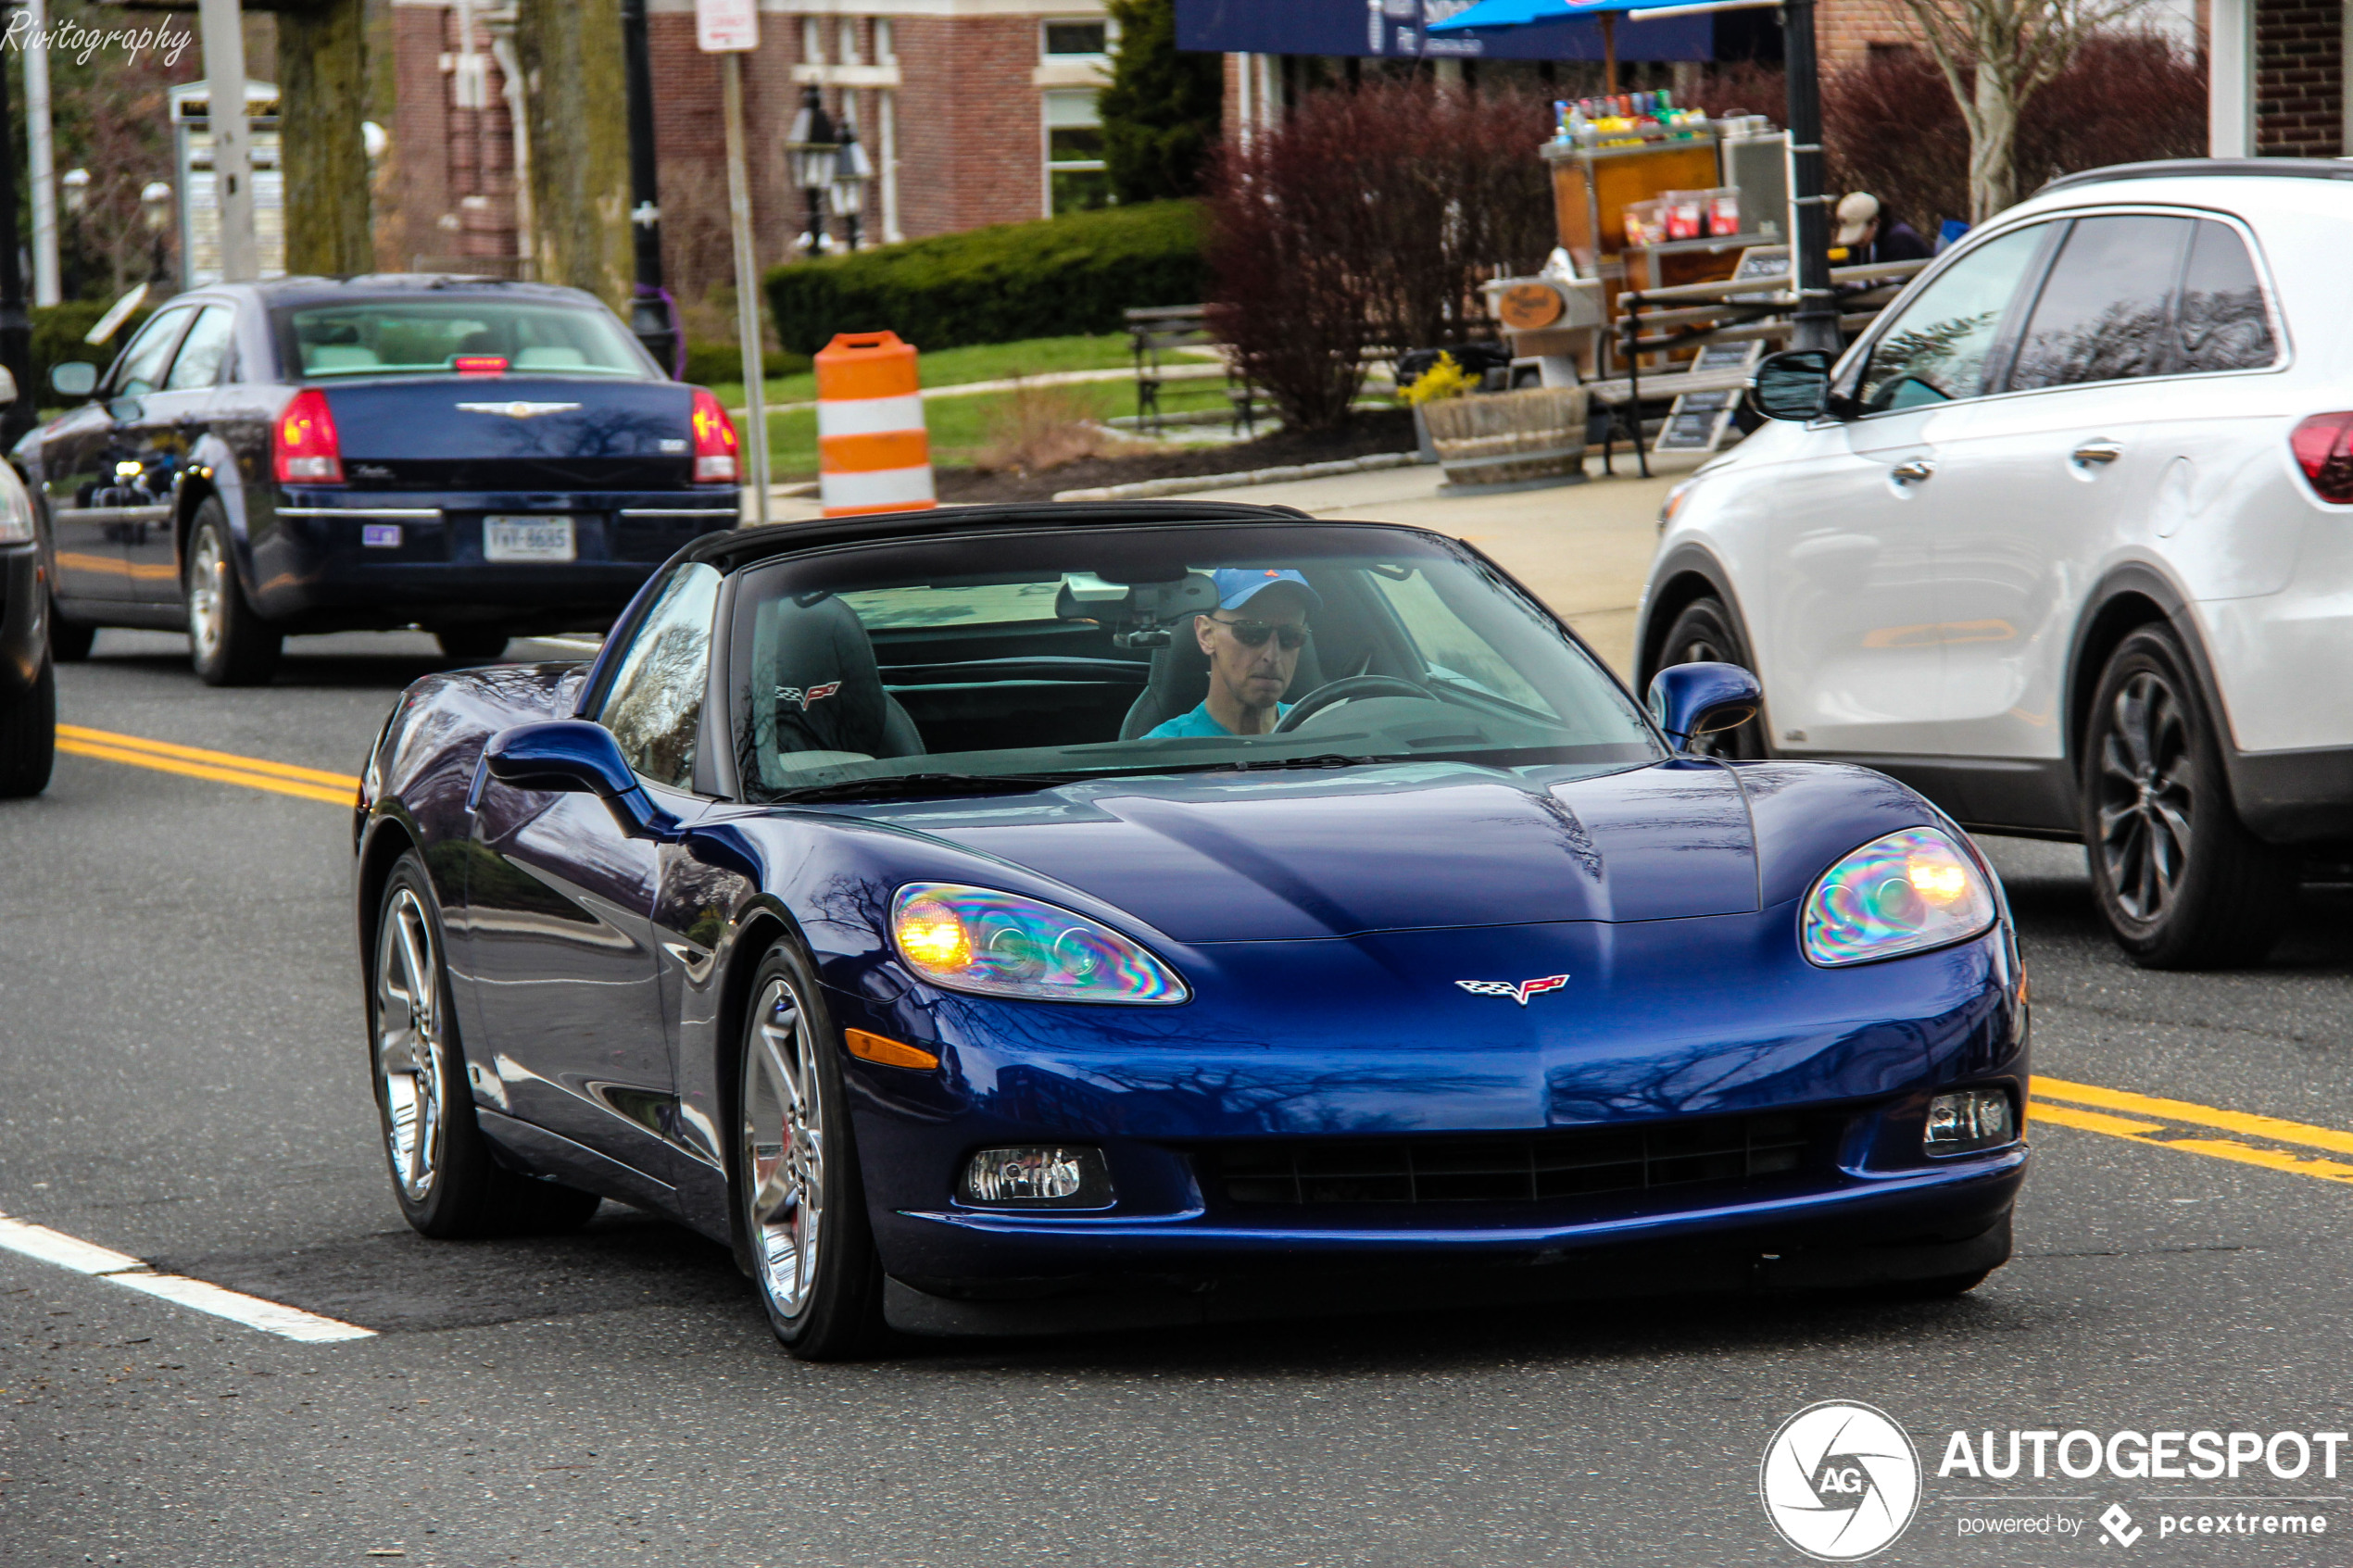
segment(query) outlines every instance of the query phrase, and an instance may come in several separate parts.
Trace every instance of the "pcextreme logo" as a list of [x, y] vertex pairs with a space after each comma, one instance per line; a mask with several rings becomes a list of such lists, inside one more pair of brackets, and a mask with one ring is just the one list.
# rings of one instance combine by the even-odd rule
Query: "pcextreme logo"
[[1768, 1445], [1760, 1468], [1759, 1489], [1764, 1510], [1779, 1535], [1803, 1553], [1824, 1562], [1852, 1562], [1871, 1556], [1897, 1539], [1910, 1524], [1921, 1498], [1921, 1468], [1916, 1449], [1901, 1425], [1875, 1407], [1849, 1401], [1824, 1401], [1808, 1407], [1785, 1422]]

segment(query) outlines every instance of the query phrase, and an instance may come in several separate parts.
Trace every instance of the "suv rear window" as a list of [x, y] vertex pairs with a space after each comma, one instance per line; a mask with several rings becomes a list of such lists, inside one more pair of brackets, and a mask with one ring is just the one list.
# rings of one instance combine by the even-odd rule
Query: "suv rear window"
[[[464, 367], [529, 372], [649, 378], [654, 372], [619, 322], [600, 309], [555, 303], [473, 297], [362, 301], [288, 309], [278, 313], [281, 353], [286, 366], [300, 379], [452, 373]], [[459, 359], [502, 360], [504, 365], [459, 366]]]

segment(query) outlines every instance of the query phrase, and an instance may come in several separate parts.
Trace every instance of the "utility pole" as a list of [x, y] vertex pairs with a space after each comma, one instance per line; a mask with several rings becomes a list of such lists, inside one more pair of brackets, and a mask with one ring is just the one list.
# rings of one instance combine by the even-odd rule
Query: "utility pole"
[[219, 228], [220, 282], [255, 281], [259, 273], [251, 178], [251, 129], [246, 107], [242, 16], [238, 0], [200, 0], [202, 45], [208, 89], [208, 116]]
[[1791, 275], [1797, 294], [1792, 348], [1824, 350], [1835, 358], [1840, 348], [1837, 302], [1830, 282], [1824, 167], [1814, 0], [1786, 0], [1782, 6], [1787, 102], [1792, 261]]
[[742, 56], [758, 45], [758, 15], [753, 0], [697, 0], [698, 45], [703, 52], [722, 54], [724, 115], [740, 356], [747, 397], [747, 431], [740, 435], [739, 449], [748, 460], [755, 521], [764, 527], [770, 521], [769, 477], [769, 440], [764, 404], [764, 355], [759, 315], [759, 281], [753, 234], [744, 120]]
[[[0, 446], [9, 447], [37, 422], [35, 390], [31, 384], [31, 327], [19, 254], [17, 180], [13, 157], [0, 157], [0, 360], [15, 381], [15, 397], [0, 414]], [[0, 150], [13, 144], [6, 69], [0, 69]]]
[[664, 286], [648, 35], [646, 0], [623, 0], [622, 12], [628, 103], [635, 281], [631, 315], [632, 331], [660, 364], [675, 378], [683, 372], [682, 339], [673, 300]]
[[28, 120], [27, 135], [31, 185], [31, 207], [33, 230], [34, 305], [53, 307], [61, 301], [60, 268], [50, 87], [45, 48], [47, 29], [46, 0], [24, 0], [29, 39], [23, 53]]

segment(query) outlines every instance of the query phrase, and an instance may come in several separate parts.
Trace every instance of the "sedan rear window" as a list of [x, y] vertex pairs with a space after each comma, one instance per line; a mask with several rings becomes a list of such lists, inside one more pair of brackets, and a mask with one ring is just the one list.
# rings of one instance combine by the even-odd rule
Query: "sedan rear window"
[[602, 310], [553, 303], [476, 297], [364, 301], [285, 310], [280, 314], [281, 351], [286, 364], [302, 379], [450, 373], [467, 370], [651, 377], [646, 359], [618, 321]]

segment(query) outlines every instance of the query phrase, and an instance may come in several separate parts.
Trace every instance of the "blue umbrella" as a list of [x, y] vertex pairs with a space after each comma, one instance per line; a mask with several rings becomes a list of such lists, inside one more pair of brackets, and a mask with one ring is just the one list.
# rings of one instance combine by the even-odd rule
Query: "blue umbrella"
[[1468, 8], [1427, 27], [1429, 33], [1453, 33], [1489, 28], [1520, 27], [1587, 16], [1595, 17], [1601, 23], [1604, 47], [1605, 91], [1614, 94], [1618, 90], [1614, 27], [1618, 14], [1689, 4], [1691, 0], [1479, 0]]

